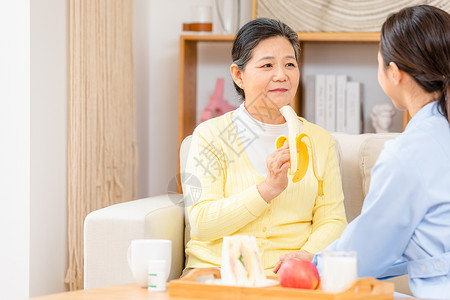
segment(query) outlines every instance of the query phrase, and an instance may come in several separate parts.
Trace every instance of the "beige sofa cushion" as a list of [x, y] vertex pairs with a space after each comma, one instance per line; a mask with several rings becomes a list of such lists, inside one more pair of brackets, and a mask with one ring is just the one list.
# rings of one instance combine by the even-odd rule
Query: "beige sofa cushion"
[[348, 222], [354, 219], [360, 213], [363, 199], [362, 188], [362, 182], [358, 163], [359, 149], [361, 144], [364, 139], [361, 135], [354, 135], [342, 133], [332, 133], [337, 145], [336, 149], [338, 154], [344, 195], [344, 202], [346, 211], [346, 215]]
[[367, 192], [370, 181], [370, 173], [373, 166], [385, 141], [395, 138], [399, 133], [380, 133], [376, 134], [370, 133], [356, 135], [343, 133], [331, 133], [336, 141], [338, 154], [339, 158], [344, 196], [344, 201], [346, 210], [346, 214], [348, 222], [352, 221], [356, 217], [360, 214], [363, 202]]
[[359, 159], [362, 182], [363, 194], [364, 198], [367, 195], [370, 183], [371, 174], [371, 170], [374, 165], [383, 146], [386, 141], [394, 138], [398, 136], [398, 133], [387, 133], [383, 134], [374, 134], [365, 139], [361, 145]]

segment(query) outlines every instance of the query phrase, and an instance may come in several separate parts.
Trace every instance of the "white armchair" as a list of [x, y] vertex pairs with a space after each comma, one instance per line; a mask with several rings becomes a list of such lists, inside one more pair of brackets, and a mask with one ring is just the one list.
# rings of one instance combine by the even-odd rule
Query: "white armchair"
[[[177, 278], [181, 275], [185, 262], [185, 256], [184, 252], [185, 240], [189, 238], [189, 228], [185, 228], [185, 217], [182, 194], [166, 194], [109, 206], [91, 213], [85, 218], [84, 255], [84, 289], [134, 282], [132, 275], [127, 263], [126, 253], [131, 240], [146, 238], [162, 238], [172, 240], [172, 263], [170, 279]], [[367, 193], [370, 180], [370, 171], [385, 141], [397, 137], [397, 133], [377, 134], [366, 134], [354, 135], [339, 133], [334, 133], [341, 171], [347, 218], [349, 222], [359, 215], [364, 198]], [[183, 141], [180, 150], [180, 171], [184, 170], [186, 160], [190, 144], [190, 136]], [[396, 284], [396, 291], [403, 293], [410, 294], [406, 275], [390, 280]]]

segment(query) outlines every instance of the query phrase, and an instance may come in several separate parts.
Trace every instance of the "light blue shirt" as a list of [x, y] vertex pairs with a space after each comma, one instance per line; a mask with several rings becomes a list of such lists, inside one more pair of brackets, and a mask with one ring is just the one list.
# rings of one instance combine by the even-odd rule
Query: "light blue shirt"
[[[364, 202], [360, 216], [348, 225], [341, 236], [325, 250], [357, 251], [358, 259], [358, 277], [383, 277], [409, 274], [409, 285], [412, 292], [416, 297], [444, 299], [450, 299], [450, 127], [447, 119], [438, 112], [437, 102], [433, 102], [423, 107], [409, 122], [404, 132], [396, 139], [386, 142], [371, 172], [371, 180], [369, 190]], [[321, 270], [320, 254], [315, 256], [314, 261]]]

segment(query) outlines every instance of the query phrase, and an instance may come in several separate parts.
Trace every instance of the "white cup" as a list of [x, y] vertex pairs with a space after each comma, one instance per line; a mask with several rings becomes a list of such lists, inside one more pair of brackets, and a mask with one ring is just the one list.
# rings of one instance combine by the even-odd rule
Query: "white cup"
[[194, 23], [212, 23], [212, 10], [211, 6], [205, 5], [196, 5], [191, 7], [191, 22]]
[[127, 252], [128, 263], [134, 278], [140, 287], [147, 287], [148, 283], [148, 266], [150, 260], [164, 260], [166, 265], [165, 276], [166, 282], [170, 273], [171, 261], [171, 241], [162, 239], [141, 239], [137, 240], [132, 240]]
[[322, 273], [321, 284], [323, 292], [338, 293], [348, 288], [357, 278], [357, 255], [355, 251], [326, 251], [321, 254], [322, 258]]

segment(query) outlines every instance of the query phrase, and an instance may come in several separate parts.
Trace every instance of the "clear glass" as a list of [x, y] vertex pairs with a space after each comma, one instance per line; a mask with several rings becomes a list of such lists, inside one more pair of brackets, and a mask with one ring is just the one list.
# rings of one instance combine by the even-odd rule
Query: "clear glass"
[[321, 286], [323, 291], [333, 293], [337, 293], [349, 288], [357, 278], [357, 253], [354, 251], [326, 251], [321, 254], [322, 260], [322, 271]]

